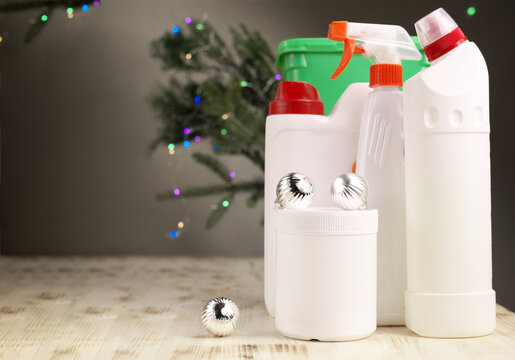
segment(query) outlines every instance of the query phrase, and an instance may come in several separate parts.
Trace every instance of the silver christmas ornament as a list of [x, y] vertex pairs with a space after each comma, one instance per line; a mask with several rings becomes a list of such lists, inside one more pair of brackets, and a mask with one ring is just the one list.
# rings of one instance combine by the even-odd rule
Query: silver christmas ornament
[[276, 192], [277, 199], [276, 203], [285, 208], [294, 210], [307, 208], [311, 204], [314, 194], [314, 188], [310, 179], [302, 173], [289, 173], [281, 178], [277, 185]]
[[206, 305], [203, 311], [201, 319], [203, 325], [212, 335], [221, 337], [229, 335], [233, 333], [239, 318], [239, 310], [236, 304], [230, 299], [223, 297], [218, 297], [210, 300]]
[[368, 209], [367, 208], [368, 186], [365, 180], [357, 174], [349, 173], [337, 177], [333, 182], [331, 188], [331, 192], [332, 198], [341, 209], [348, 210]]

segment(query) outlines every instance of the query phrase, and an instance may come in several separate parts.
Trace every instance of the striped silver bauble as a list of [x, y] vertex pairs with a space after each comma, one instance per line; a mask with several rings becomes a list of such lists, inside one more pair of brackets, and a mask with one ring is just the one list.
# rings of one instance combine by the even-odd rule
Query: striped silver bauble
[[358, 210], [367, 209], [368, 186], [365, 180], [357, 174], [349, 173], [337, 177], [333, 182], [331, 188], [331, 192], [332, 198], [341, 209], [348, 210]]
[[239, 310], [236, 304], [230, 299], [223, 297], [218, 297], [213, 299], [212, 299], [206, 304], [201, 317], [202, 324], [212, 335], [221, 337], [229, 335], [233, 333], [237, 324], [239, 317]]
[[314, 194], [314, 188], [310, 179], [305, 175], [301, 173], [289, 173], [281, 178], [278, 183], [276, 189], [276, 194], [277, 198], [276, 203], [282, 207], [295, 210], [302, 209], [309, 207], [312, 201]]

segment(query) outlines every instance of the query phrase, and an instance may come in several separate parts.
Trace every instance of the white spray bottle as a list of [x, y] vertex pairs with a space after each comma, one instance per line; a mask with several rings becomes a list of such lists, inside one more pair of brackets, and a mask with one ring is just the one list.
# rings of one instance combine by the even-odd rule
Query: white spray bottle
[[415, 25], [419, 38], [430, 63], [429, 67], [406, 81], [404, 88], [405, 129], [406, 139], [406, 201], [408, 285], [406, 295], [406, 325], [419, 335], [433, 337], [468, 337], [488, 334], [495, 329], [495, 292], [492, 287], [490, 177], [489, 110], [488, 72], [484, 58], [476, 45], [469, 41], [451, 17], [441, 8], [420, 19]]
[[406, 288], [406, 246], [404, 156], [402, 88], [402, 69], [401, 60], [421, 60], [421, 55], [406, 30], [399, 26], [391, 25], [368, 24], [340, 21], [331, 23], [329, 30], [329, 39], [345, 41], [344, 53], [341, 64], [331, 78], [336, 78], [344, 69], [356, 47], [366, 57], [373, 57], [375, 64], [370, 67], [370, 86], [373, 90], [368, 96], [362, 118], [357, 154], [356, 173], [365, 178], [369, 186], [368, 205], [379, 210], [378, 257], [377, 325], [404, 325], [404, 295]]

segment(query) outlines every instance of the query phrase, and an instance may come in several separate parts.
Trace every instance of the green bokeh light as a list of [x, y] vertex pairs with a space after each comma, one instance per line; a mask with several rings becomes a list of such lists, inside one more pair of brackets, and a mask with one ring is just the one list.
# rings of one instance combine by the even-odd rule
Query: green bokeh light
[[467, 10], [467, 14], [470, 16], [474, 15], [476, 12], [476, 8], [474, 6], [470, 6]]
[[222, 203], [223, 208], [224, 207], [228, 207], [230, 203], [229, 202], [228, 200], [224, 200]]
[[72, 9], [74, 8], [69, 7], [68, 9], [67, 7], [67, 12], [68, 14], [72, 14], [74, 10]]
[[41, 17], [41, 21], [46, 22], [48, 20], [48, 16], [46, 15], [42, 15]]
[[225, 129], [221, 129], [220, 134], [221, 132], [221, 135], [225, 136], [227, 134], [227, 130]]
[[241, 87], [247, 87], [248, 84], [247, 81], [241, 81], [240, 83]]
[[173, 145], [175, 144], [171, 143], [168, 145], [168, 149], [171, 150], [173, 150], [175, 146]]
[[204, 25], [202, 24], [197, 24], [196, 27], [197, 30], [203, 30], [204, 29]]

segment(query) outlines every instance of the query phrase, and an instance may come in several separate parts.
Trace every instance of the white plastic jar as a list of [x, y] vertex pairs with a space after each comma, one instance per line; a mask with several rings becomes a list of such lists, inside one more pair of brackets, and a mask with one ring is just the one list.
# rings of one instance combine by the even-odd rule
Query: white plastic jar
[[370, 336], [376, 328], [377, 258], [378, 211], [374, 210], [345, 211], [338, 208], [328, 208], [312, 207], [302, 210], [276, 209], [277, 274], [276, 291], [276, 328], [284, 336], [303, 340], [340, 341], [361, 339]]

